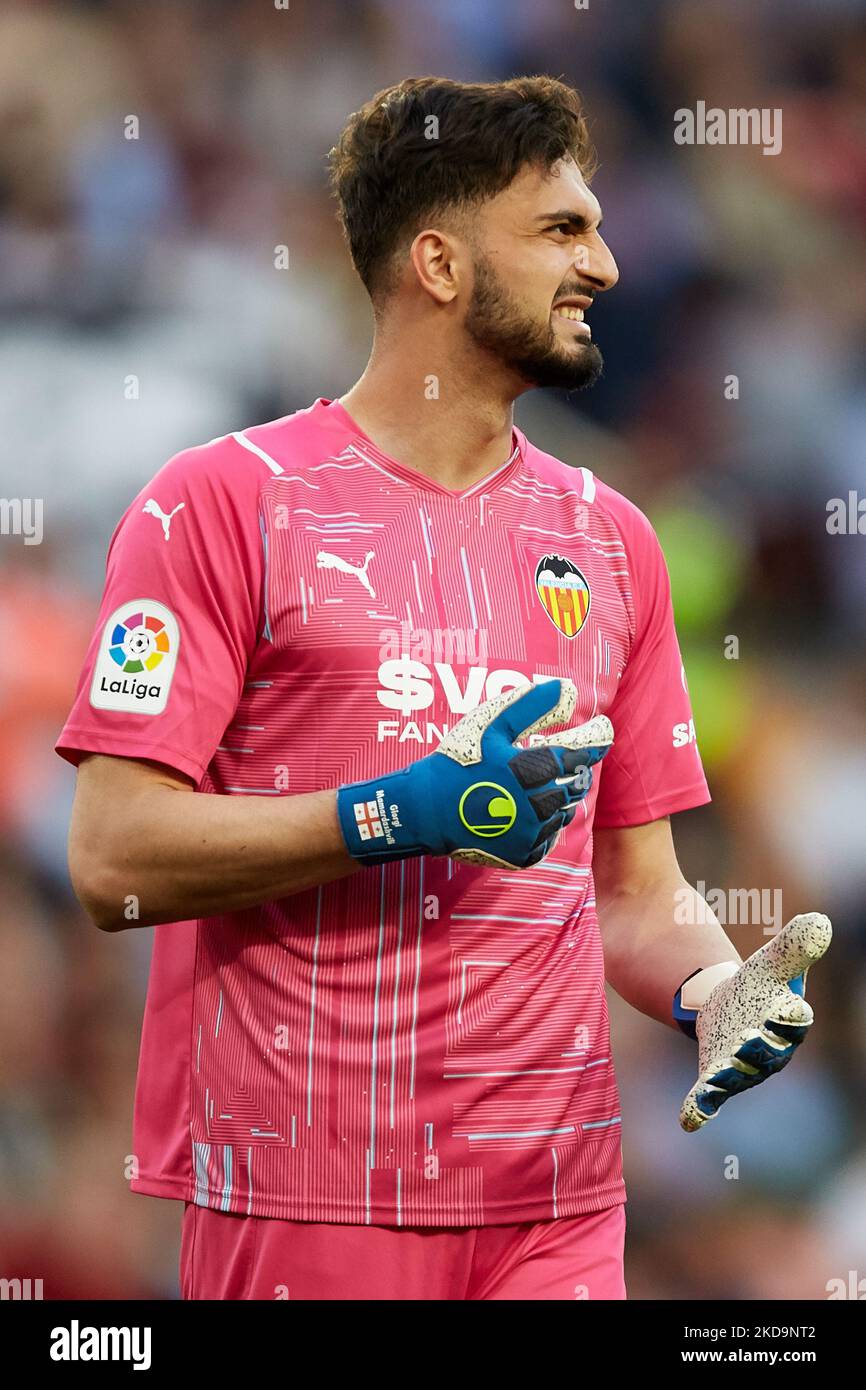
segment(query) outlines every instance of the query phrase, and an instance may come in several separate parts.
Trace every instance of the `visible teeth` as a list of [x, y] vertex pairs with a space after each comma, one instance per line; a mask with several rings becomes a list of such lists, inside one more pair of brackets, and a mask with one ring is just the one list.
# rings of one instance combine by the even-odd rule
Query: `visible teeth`
[[562, 306], [555, 309], [554, 312], [559, 315], [575, 321], [583, 321], [584, 313], [582, 309], [571, 306]]

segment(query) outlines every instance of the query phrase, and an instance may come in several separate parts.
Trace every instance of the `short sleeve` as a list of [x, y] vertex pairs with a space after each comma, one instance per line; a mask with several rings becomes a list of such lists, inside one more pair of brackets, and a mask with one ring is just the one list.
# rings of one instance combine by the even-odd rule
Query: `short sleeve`
[[258, 644], [263, 622], [264, 557], [259, 517], [260, 463], [229, 437], [176, 454], [135, 498], [116, 528], [109, 547], [103, 596], [70, 714], [55, 750], [74, 765], [86, 751], [159, 761], [200, 782], [236, 710], [248, 667]]
[[625, 543], [633, 599], [635, 628], [630, 652], [612, 705], [607, 711], [614, 729], [614, 745], [600, 766], [600, 782], [594, 817], [595, 827], [625, 827], [643, 824], [675, 812], [702, 805], [711, 800], [699, 753], [684, 668], [675, 628], [668, 571], [658, 539], [645, 515], [629, 503], [621, 528]]

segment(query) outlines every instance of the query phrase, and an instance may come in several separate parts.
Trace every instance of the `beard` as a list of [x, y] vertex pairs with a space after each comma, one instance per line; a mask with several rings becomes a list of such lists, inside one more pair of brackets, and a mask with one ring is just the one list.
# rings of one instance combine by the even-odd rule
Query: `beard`
[[504, 365], [535, 387], [550, 387], [570, 390], [587, 388], [597, 380], [603, 370], [603, 359], [598, 347], [578, 335], [573, 344], [560, 339], [549, 320], [541, 323], [530, 317], [510, 294], [488, 258], [477, 252], [474, 264], [474, 285], [465, 323], [466, 330], [475, 343], [492, 354]]

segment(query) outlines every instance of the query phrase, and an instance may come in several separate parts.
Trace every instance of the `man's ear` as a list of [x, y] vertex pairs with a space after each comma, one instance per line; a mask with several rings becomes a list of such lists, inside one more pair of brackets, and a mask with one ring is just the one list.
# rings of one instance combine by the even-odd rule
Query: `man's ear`
[[427, 228], [418, 233], [412, 242], [409, 258], [418, 286], [440, 304], [450, 304], [456, 297], [461, 284], [469, 271], [468, 253], [457, 238], [436, 228]]

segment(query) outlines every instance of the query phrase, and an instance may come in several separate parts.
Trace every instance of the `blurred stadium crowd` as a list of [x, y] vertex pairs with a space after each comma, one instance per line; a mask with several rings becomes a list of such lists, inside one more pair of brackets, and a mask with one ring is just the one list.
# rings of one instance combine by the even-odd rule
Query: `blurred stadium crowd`
[[[327, 189], [325, 158], [349, 112], [384, 84], [427, 71], [472, 80], [546, 71], [575, 83], [586, 98], [602, 165], [594, 183], [622, 280], [594, 311], [593, 333], [607, 360], [604, 380], [586, 396], [528, 395], [517, 416], [535, 442], [618, 486], [651, 515], [668, 554], [679, 628], [714, 805], [681, 817], [675, 831], [685, 875], [715, 888], [782, 890], [784, 918], [817, 908], [834, 918], [835, 944], [808, 981], [818, 1029], [785, 1075], [735, 1101], [698, 1137], [678, 1130], [678, 1103], [694, 1078], [694, 1045], [611, 998], [613, 1041], [623, 1105], [628, 1214], [627, 1282], [631, 1298], [825, 1299], [827, 1279], [866, 1275], [866, 813], [866, 535], [827, 533], [828, 499], [866, 493], [866, 250], [866, 10], [861, 0], [655, 0], [580, 8], [559, 0], [295, 0], [163, 0], [65, 4], [33, 1], [0, 12], [0, 402], [3, 496], [44, 498], [44, 541], [0, 537], [0, 1275], [43, 1277], [46, 1297], [175, 1298], [180, 1207], [129, 1195], [130, 1116], [151, 932], [101, 936], [70, 893], [64, 849], [75, 774], [53, 754], [94, 619], [110, 532], [136, 490], [177, 450], [345, 391], [364, 367], [371, 316], [348, 261]], [[769, 157], [757, 146], [677, 146], [673, 112], [697, 103], [782, 109], [783, 151]], [[760, 922], [728, 927], [742, 956], [766, 941]], [[274, 269], [276, 246], [289, 247], [289, 269]]]

